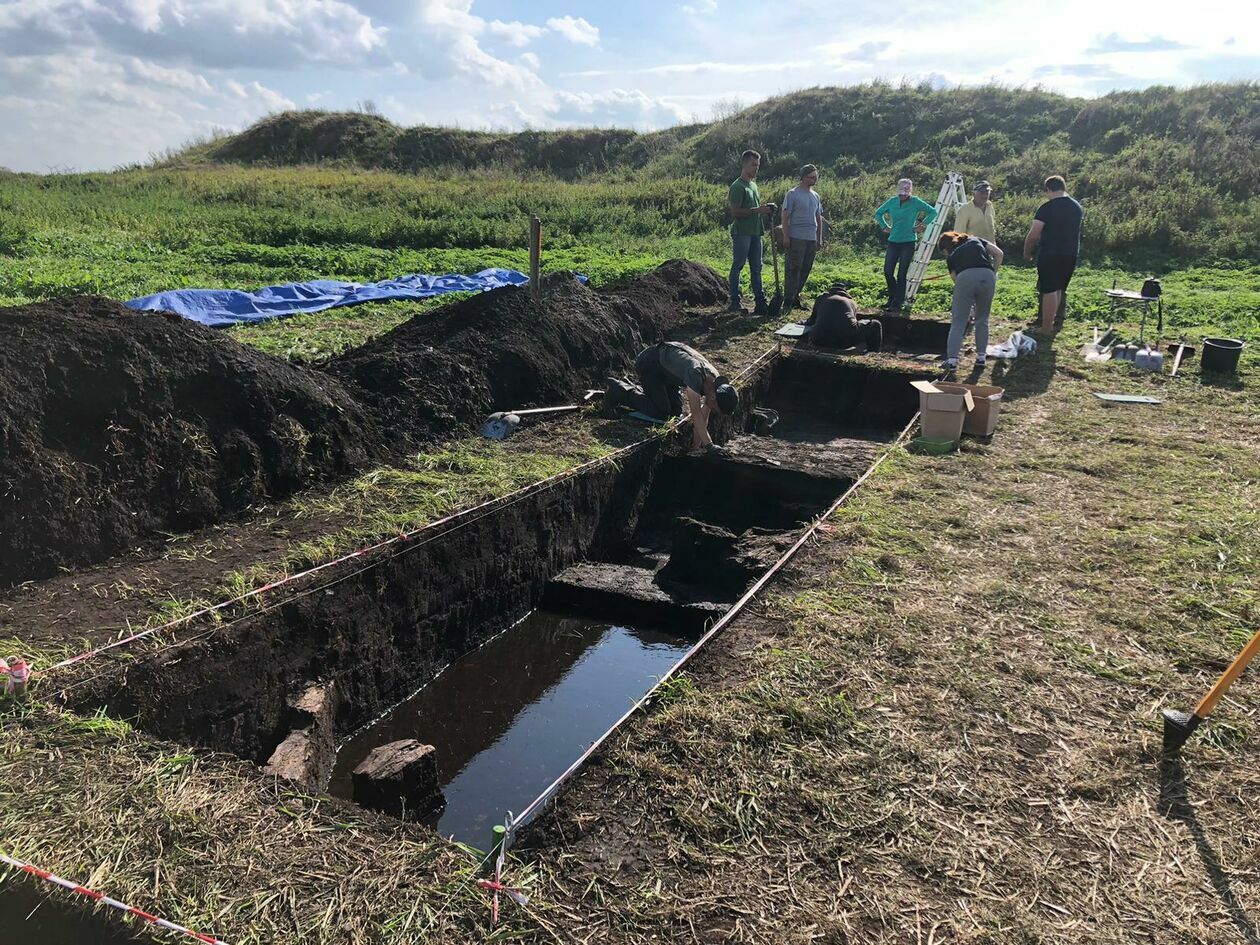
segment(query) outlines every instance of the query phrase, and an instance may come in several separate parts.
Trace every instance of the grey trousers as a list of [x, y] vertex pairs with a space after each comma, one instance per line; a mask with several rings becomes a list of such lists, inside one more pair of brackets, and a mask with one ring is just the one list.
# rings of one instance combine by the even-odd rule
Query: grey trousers
[[812, 269], [818, 246], [817, 241], [792, 238], [786, 253], [784, 299], [785, 309], [794, 304], [799, 294], [803, 291]]
[[996, 283], [996, 275], [992, 270], [981, 268], [971, 268], [958, 273], [953, 292], [952, 317], [947, 346], [946, 358], [957, 361], [969, 320], [974, 307], [976, 348], [978, 356], [982, 356], [988, 346], [989, 330], [989, 320]]

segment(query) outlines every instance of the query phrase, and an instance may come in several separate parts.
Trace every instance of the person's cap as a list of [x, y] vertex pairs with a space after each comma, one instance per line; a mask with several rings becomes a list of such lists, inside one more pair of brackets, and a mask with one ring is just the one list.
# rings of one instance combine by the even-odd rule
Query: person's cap
[[912, 179], [904, 178], [897, 181], [897, 190], [899, 194], [909, 194], [912, 190], [913, 186]]
[[833, 293], [838, 292], [848, 294], [850, 290], [850, 284], [844, 281], [836, 281], [831, 284], [828, 291]]
[[981, 180], [973, 188], [973, 192], [984, 190], [985, 191], [989, 191], [992, 189], [990, 183], [986, 180]]
[[738, 392], [730, 383], [728, 377], [718, 376], [715, 382], [715, 397], [717, 409], [724, 415], [732, 414], [738, 407], [739, 403]]

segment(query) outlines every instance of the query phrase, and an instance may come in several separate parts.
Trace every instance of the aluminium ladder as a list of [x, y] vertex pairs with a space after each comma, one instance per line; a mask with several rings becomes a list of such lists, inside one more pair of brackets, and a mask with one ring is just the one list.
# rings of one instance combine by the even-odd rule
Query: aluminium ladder
[[927, 229], [919, 243], [909, 271], [905, 296], [903, 303], [904, 309], [909, 310], [922, 282], [930, 260], [936, 248], [937, 242], [944, 231], [946, 215], [967, 202], [962, 175], [951, 170], [947, 174], [936, 203], [937, 217]]

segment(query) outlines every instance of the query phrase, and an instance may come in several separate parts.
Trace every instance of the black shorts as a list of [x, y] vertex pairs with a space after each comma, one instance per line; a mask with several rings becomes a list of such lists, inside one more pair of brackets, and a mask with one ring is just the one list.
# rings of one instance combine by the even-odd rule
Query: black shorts
[[1048, 293], [1066, 291], [1070, 282], [1076, 266], [1077, 256], [1057, 255], [1038, 256], [1037, 262], [1038, 282], [1038, 292], [1043, 294]]

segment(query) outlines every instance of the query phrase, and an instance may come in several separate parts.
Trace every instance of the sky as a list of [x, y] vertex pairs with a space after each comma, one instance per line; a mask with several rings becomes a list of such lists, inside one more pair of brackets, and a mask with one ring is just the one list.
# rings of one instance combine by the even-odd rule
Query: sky
[[993, 82], [1087, 96], [1146, 86], [1260, 78], [1260, 30], [1249, 28], [1255, 5], [1237, 0], [1207, 0], [1191, 5], [1154, 0], [1060, 0], [1056, 3], [929, 3], [922, 0], [817, 0], [799, 7], [756, 0], [634, 0], [626, 2], [467, 0], [0, 0], [0, 167], [35, 172], [106, 169], [136, 163], [222, 130], [235, 131], [272, 112], [297, 108], [342, 110], [369, 106], [403, 126], [423, 124], [500, 129], [618, 126], [647, 130], [712, 117], [771, 96], [811, 86], [853, 84], [874, 79], [924, 81], [943, 87]]

